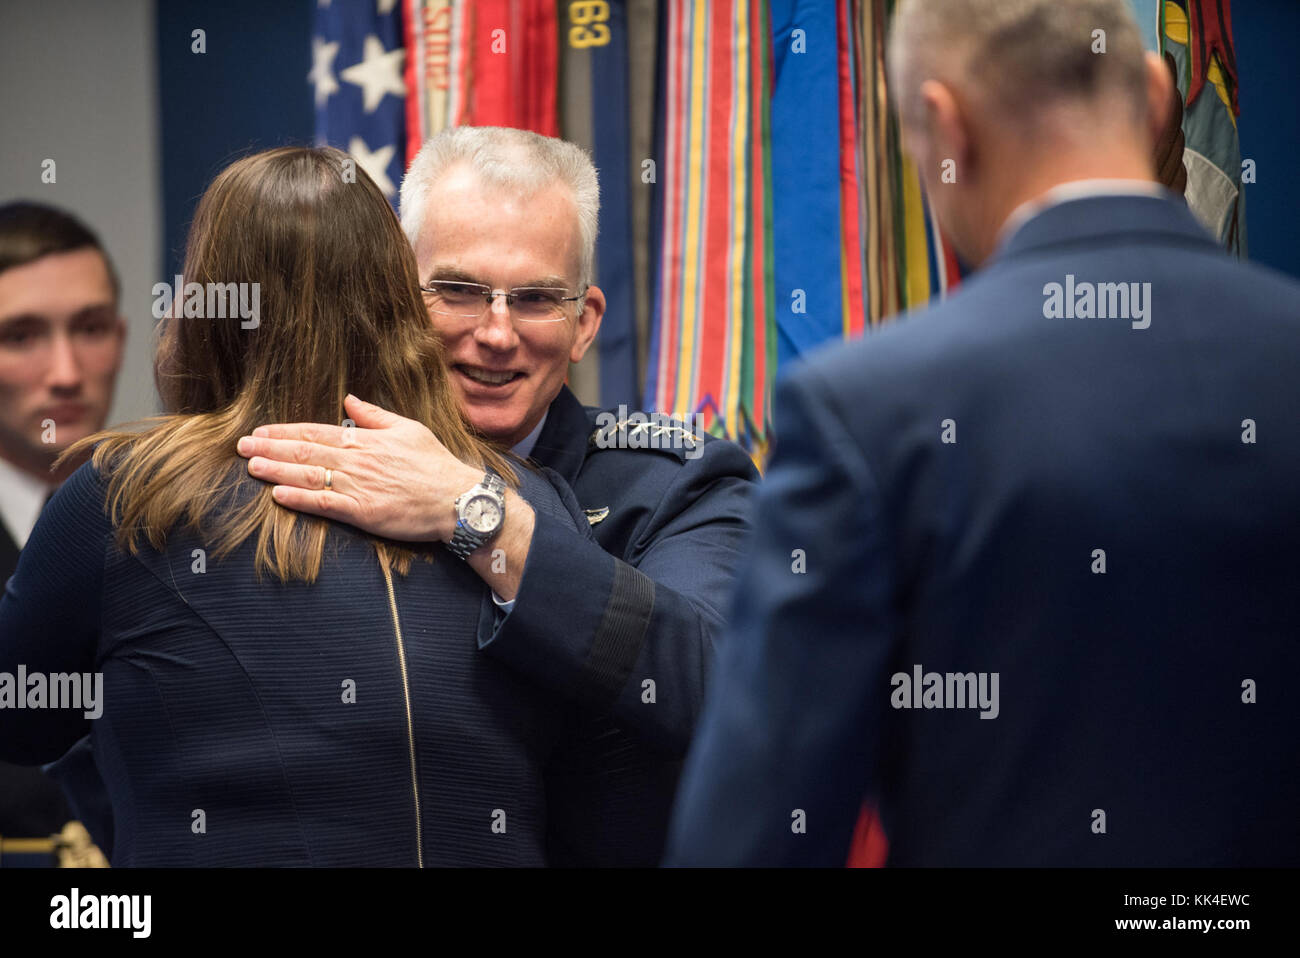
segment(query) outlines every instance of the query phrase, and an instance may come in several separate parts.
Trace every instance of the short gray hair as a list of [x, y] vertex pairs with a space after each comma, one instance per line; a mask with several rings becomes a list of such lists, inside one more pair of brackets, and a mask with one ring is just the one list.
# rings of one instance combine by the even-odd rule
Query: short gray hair
[[[895, 13], [888, 50], [891, 84], [902, 121], [908, 126], [918, 119], [919, 88], [927, 79], [968, 80], [1000, 115], [1032, 124], [1049, 114], [1052, 108], [1068, 102], [1100, 102], [1100, 95], [1118, 95], [1126, 101], [1135, 121], [1146, 115], [1144, 44], [1128, 0], [903, 0]], [[1105, 54], [1093, 52], [1095, 30], [1104, 31]]]
[[524, 130], [510, 128], [461, 126], [443, 130], [426, 141], [406, 172], [400, 190], [400, 222], [414, 248], [422, 228], [430, 192], [440, 178], [455, 167], [466, 166], [487, 186], [517, 191], [529, 195], [559, 182], [570, 190], [576, 207], [579, 235], [580, 283], [591, 283], [599, 212], [599, 186], [596, 170], [587, 152], [573, 143]]

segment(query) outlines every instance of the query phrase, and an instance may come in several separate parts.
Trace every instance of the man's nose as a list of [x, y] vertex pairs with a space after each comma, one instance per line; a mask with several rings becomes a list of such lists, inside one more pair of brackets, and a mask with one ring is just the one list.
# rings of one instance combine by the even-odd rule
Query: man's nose
[[518, 337], [505, 294], [499, 292], [493, 296], [490, 306], [476, 328], [475, 337], [479, 343], [494, 350], [503, 351], [511, 349], [518, 345]]
[[56, 332], [52, 337], [49, 356], [49, 364], [46, 375], [47, 384], [53, 389], [74, 390], [80, 387], [82, 380], [81, 365], [70, 336], [65, 332]]

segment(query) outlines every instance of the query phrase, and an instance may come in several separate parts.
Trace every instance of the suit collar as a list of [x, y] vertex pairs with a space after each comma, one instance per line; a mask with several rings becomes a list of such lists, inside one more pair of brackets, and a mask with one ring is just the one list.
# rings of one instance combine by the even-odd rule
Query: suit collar
[[554, 470], [572, 486], [586, 459], [590, 423], [586, 410], [567, 386], [563, 386], [549, 407], [544, 425], [532, 451], [532, 459]]
[[1094, 179], [1065, 182], [1022, 204], [1013, 211], [1001, 228], [995, 248], [1012, 235], [1025, 223], [1052, 206], [1075, 199], [1098, 196], [1137, 195], [1168, 198], [1172, 198], [1163, 185], [1149, 181], [1118, 179]]
[[1163, 197], [1124, 195], [1088, 196], [1070, 199], [1048, 207], [1030, 218], [1003, 241], [991, 259], [990, 264], [1069, 247], [1092, 250], [1116, 242], [1119, 238], [1143, 235], [1151, 241], [1172, 244], [1218, 248], [1215, 242], [1197, 221], [1186, 205], [1170, 195]]

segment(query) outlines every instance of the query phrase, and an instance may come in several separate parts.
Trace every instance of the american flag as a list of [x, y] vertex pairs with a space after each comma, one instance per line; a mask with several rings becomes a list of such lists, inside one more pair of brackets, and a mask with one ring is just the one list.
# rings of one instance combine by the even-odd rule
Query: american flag
[[315, 87], [316, 143], [346, 150], [396, 207], [401, 178], [405, 168], [405, 119], [404, 44], [399, 0], [318, 0], [312, 42], [312, 68], [306, 79]]

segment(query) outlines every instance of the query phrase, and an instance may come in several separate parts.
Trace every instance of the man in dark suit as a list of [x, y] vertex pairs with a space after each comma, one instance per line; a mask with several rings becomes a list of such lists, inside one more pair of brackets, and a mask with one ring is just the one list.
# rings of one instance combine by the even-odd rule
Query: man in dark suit
[[777, 388], [775, 453], [758, 501], [755, 540], [674, 813], [668, 862], [680, 865], [841, 864], [863, 798], [877, 803], [896, 865], [1300, 865], [1300, 701], [1288, 686], [1300, 665], [1300, 402], [1300, 283], [1226, 258], [1180, 202], [1154, 184], [1150, 156], [1169, 101], [1169, 71], [1143, 48], [1125, 0], [925, 0], [900, 6], [891, 41], [891, 73], [905, 137], [940, 221], [977, 274], [952, 298], [851, 345], [829, 349], [794, 368]]
[[[475, 429], [561, 476], [589, 517], [592, 539], [576, 535], [506, 493], [503, 522], [458, 552], [494, 592], [477, 640], [484, 654], [499, 658], [572, 704], [572, 733], [546, 769], [551, 838], [547, 861], [560, 865], [654, 865], [661, 859], [679, 769], [698, 716], [724, 610], [749, 530], [749, 509], [758, 474], [746, 453], [733, 443], [699, 434], [682, 423], [652, 422], [623, 410], [584, 408], [564, 383], [570, 362], [579, 362], [596, 336], [605, 306], [604, 294], [591, 281], [598, 206], [597, 174], [585, 152], [572, 144], [520, 130], [459, 127], [433, 137], [413, 162], [402, 186], [402, 223], [412, 243], [430, 317], [442, 336], [460, 406]], [[239, 442], [253, 475], [275, 483], [278, 502], [398, 539], [458, 541], [458, 503], [483, 476], [450, 456], [425, 427], [349, 397], [350, 426], [275, 425]]]
[[[118, 284], [108, 257], [96, 236], [74, 217], [47, 205], [19, 202], [0, 207], [0, 584], [6, 581], [16, 568], [19, 554], [46, 501], [80, 463], [70, 461], [53, 473], [50, 468], [59, 454], [73, 442], [102, 428], [107, 418], [125, 339], [125, 324], [118, 312]], [[38, 769], [0, 764], [0, 839], [48, 839], [72, 818], [58, 786]]]

